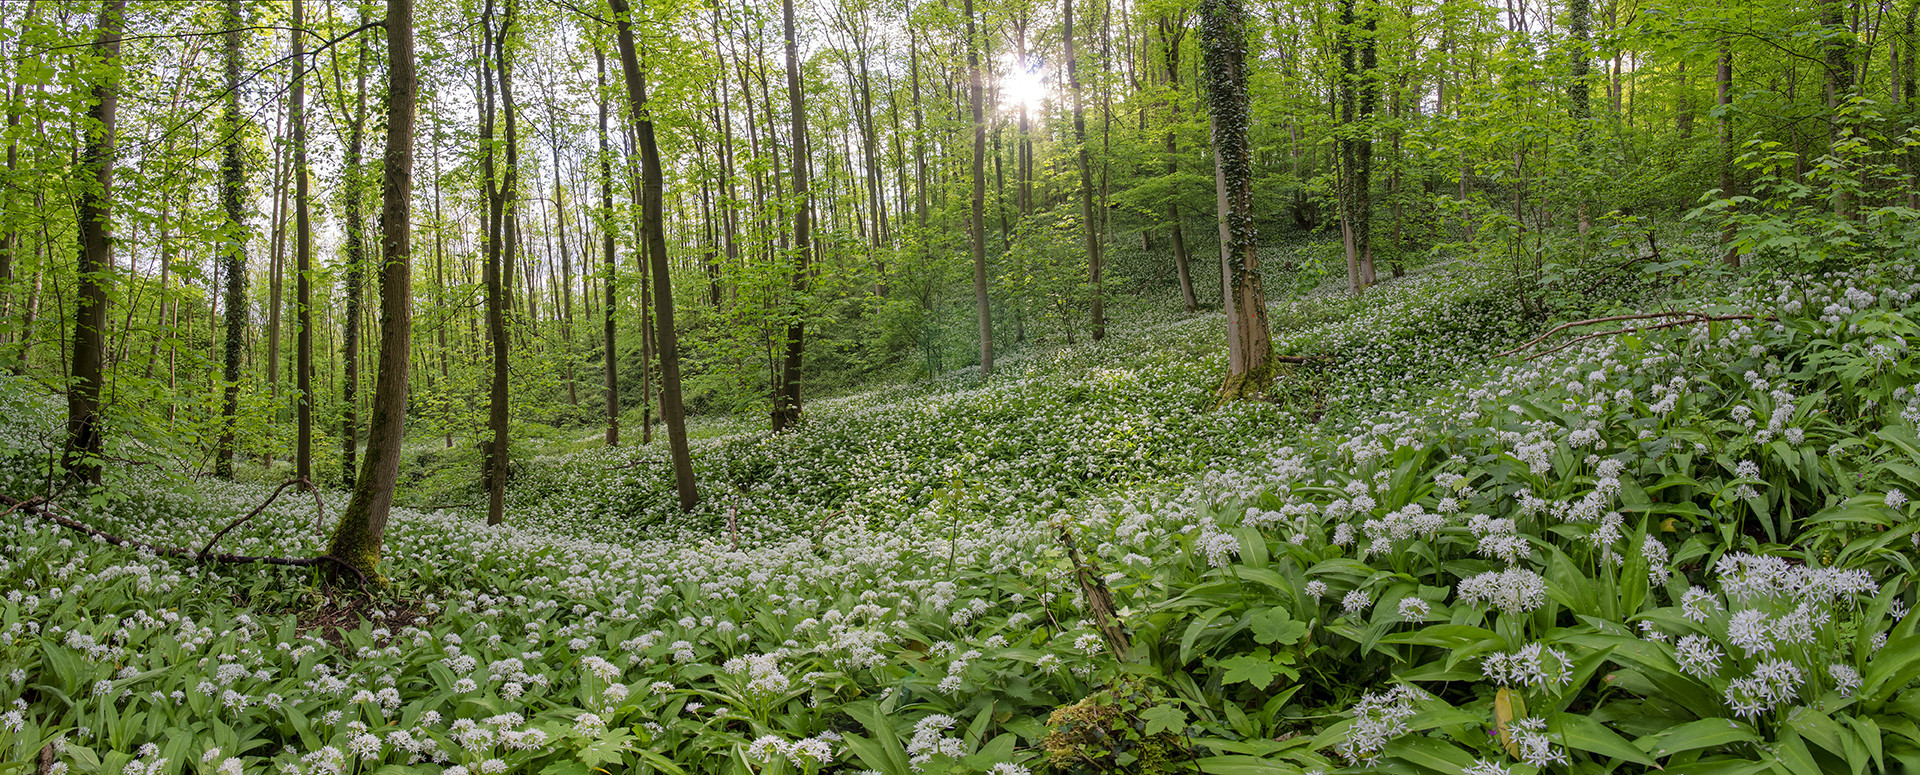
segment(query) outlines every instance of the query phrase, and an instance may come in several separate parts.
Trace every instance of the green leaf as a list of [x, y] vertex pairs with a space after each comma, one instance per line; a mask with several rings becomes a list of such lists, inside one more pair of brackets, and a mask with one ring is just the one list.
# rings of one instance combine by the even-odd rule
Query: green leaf
[[1147, 723], [1142, 734], [1150, 736], [1166, 732], [1178, 733], [1185, 728], [1188, 718], [1185, 711], [1172, 704], [1161, 704], [1153, 707], [1140, 714], [1140, 718]]
[[1657, 766], [1655, 761], [1616, 732], [1588, 716], [1579, 714], [1562, 713], [1555, 715], [1557, 729], [1567, 747], [1598, 754], [1604, 757], [1628, 761], [1648, 766]]
[[634, 737], [624, 729], [608, 731], [593, 741], [579, 751], [579, 760], [590, 766], [598, 766], [619, 761], [626, 744]]
[[1298, 767], [1285, 765], [1259, 757], [1243, 755], [1222, 755], [1198, 759], [1197, 763], [1200, 772], [1212, 775], [1296, 775], [1300, 771]]
[[1267, 645], [1291, 645], [1299, 642], [1307, 634], [1307, 626], [1303, 623], [1292, 619], [1288, 611], [1281, 607], [1273, 607], [1252, 616], [1251, 624], [1255, 639], [1259, 643]]
[[1759, 736], [1747, 725], [1730, 719], [1720, 718], [1709, 718], [1683, 724], [1642, 738], [1636, 742], [1636, 746], [1650, 752], [1655, 757], [1665, 757], [1687, 751], [1717, 747], [1738, 742], [1750, 742], [1760, 740]]
[[1258, 656], [1242, 654], [1219, 662], [1217, 666], [1226, 670], [1221, 679], [1223, 684], [1246, 682], [1258, 689], [1264, 689], [1273, 683], [1276, 676], [1275, 667], [1271, 660], [1263, 655]]
[[1457, 775], [1474, 764], [1475, 758], [1466, 751], [1455, 746], [1430, 737], [1407, 735], [1388, 742], [1384, 750], [1385, 754], [1426, 771]]

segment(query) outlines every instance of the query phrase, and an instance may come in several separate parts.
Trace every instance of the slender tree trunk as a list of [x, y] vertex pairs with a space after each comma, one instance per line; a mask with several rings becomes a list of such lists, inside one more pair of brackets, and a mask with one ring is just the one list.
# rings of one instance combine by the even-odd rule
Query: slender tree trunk
[[[789, 97], [790, 101], [794, 207], [791, 285], [794, 305], [803, 305], [808, 286], [811, 227], [811, 207], [808, 176], [809, 147], [805, 103], [796, 31], [794, 0], [783, 0], [783, 23]], [[787, 327], [784, 356], [778, 393], [772, 413], [771, 424], [774, 432], [780, 432], [798, 420], [802, 408], [801, 397], [805, 328], [804, 309], [795, 310]]]
[[969, 89], [973, 136], [972, 175], [972, 194], [970, 204], [970, 235], [974, 274], [974, 289], [978, 328], [981, 378], [991, 376], [993, 369], [993, 335], [985, 251], [984, 203], [986, 182], [984, 171], [986, 136], [983, 109], [983, 80], [980, 63], [979, 42], [972, 0], [965, 0], [963, 10], [966, 17], [967, 51], [970, 84]]
[[578, 388], [574, 375], [573, 338], [572, 261], [566, 237], [566, 210], [564, 206], [564, 191], [561, 181], [561, 164], [557, 129], [553, 129], [554, 136], [553, 149], [554, 166], [553, 173], [554, 197], [552, 207], [555, 217], [556, 238], [558, 242], [561, 274], [559, 300], [562, 344], [561, 352], [569, 404], [577, 407], [579, 403]]
[[[1177, 133], [1180, 113], [1179, 79], [1180, 49], [1185, 33], [1184, 12], [1178, 17], [1163, 14], [1157, 21], [1164, 52], [1168, 91], [1168, 126], [1165, 134], [1166, 170], [1171, 179], [1179, 173]], [[1190, 313], [1197, 311], [1198, 304], [1193, 285], [1190, 258], [1186, 245], [1177, 192], [1169, 195], [1167, 208], [1171, 243], [1185, 310]]]
[[[508, 45], [515, 14], [515, 0], [508, 0], [496, 33], [492, 20], [492, 1], [488, 0], [483, 15], [483, 33], [488, 39], [489, 57], [496, 80], [487, 80], [483, 94], [481, 141], [486, 147], [483, 157], [483, 171], [490, 199], [489, 227], [490, 235], [487, 248], [487, 328], [492, 349], [489, 412], [489, 442], [485, 445], [486, 469], [485, 482], [488, 493], [488, 525], [497, 525], [504, 521], [505, 482], [510, 460], [508, 371], [510, 343], [505, 329], [513, 258], [513, 211], [517, 173], [510, 56]], [[493, 135], [495, 102], [493, 88], [497, 82], [499, 105], [507, 120], [507, 158], [504, 170], [496, 171]]]
[[672, 293], [662, 214], [663, 177], [646, 90], [646, 83], [636, 52], [627, 0], [608, 0], [618, 22], [616, 34], [630, 105], [637, 146], [641, 156], [644, 194], [641, 217], [646, 226], [654, 296], [657, 308], [662, 385], [662, 414], [668, 428], [680, 508], [690, 510], [699, 502], [685, 428]]
[[[17, 222], [9, 219], [4, 233], [0, 235], [0, 318], [9, 317], [14, 310], [16, 258], [21, 242], [21, 234]], [[7, 134], [11, 139], [7, 143], [6, 162], [9, 179], [17, 173], [19, 158], [19, 142], [16, 130], [21, 122], [26, 80], [17, 73], [11, 92], [6, 117]], [[29, 0], [20, 23], [23, 29], [35, 19], [38, 0]], [[23, 357], [18, 363], [11, 365], [18, 370], [24, 370], [25, 362]], [[28, 337], [24, 327], [21, 333], [22, 342]]]
[[383, 162], [381, 230], [381, 342], [367, 453], [348, 503], [330, 541], [327, 555], [369, 580], [384, 583], [377, 570], [395, 484], [406, 419], [411, 328], [411, 209], [416, 92], [412, 0], [388, 0], [386, 19], [388, 54], [387, 145]]
[[608, 446], [617, 446], [619, 442], [619, 383], [616, 317], [617, 303], [617, 272], [612, 193], [611, 152], [608, 135], [609, 106], [607, 95], [605, 52], [596, 46], [595, 50], [597, 73], [599, 162], [600, 178], [600, 212], [604, 278], [604, 359], [605, 411], [607, 422], [605, 440]]
[[107, 0], [101, 7], [93, 49], [101, 64], [114, 69], [95, 81], [87, 118], [78, 128], [86, 139], [80, 166], [91, 177], [79, 186], [78, 223], [79, 250], [72, 359], [68, 395], [68, 419], [63, 466], [70, 481], [95, 487], [101, 483], [104, 443], [99, 418], [108, 295], [113, 269], [111, 211], [116, 109], [120, 77], [117, 72], [126, 0]]
[[[1591, 153], [1591, 141], [1589, 127], [1592, 111], [1589, 81], [1591, 66], [1589, 49], [1590, 45], [1591, 7], [1590, 0], [1570, 0], [1568, 10], [1570, 43], [1568, 96], [1569, 100], [1569, 114], [1575, 125], [1575, 143], [1584, 168], [1584, 160]], [[1591, 230], [1591, 220], [1587, 195], [1586, 175], [1583, 171], [1575, 181], [1576, 191], [1577, 231], [1584, 238]], [[1681, 116], [1688, 122], [1683, 137], [1691, 133], [1691, 115], [1684, 109]], [[1684, 78], [1684, 64], [1681, 73]]]
[[1266, 304], [1258, 270], [1251, 190], [1252, 158], [1248, 135], [1250, 117], [1245, 64], [1247, 22], [1241, 0], [1203, 0], [1200, 11], [1204, 74], [1216, 160], [1216, 188], [1223, 274], [1224, 307], [1228, 320], [1229, 374], [1221, 390], [1223, 400], [1261, 395], [1268, 391], [1276, 366], [1266, 317]]
[[1104, 338], [1106, 327], [1102, 294], [1103, 275], [1102, 246], [1094, 204], [1092, 174], [1086, 138], [1082, 90], [1078, 77], [1077, 55], [1074, 42], [1074, 12], [1072, 0], [1063, 0], [1063, 25], [1066, 65], [1071, 95], [1074, 139], [1080, 176], [1080, 212], [1084, 233], [1084, 244], [1088, 262], [1091, 291], [1090, 303], [1093, 339], [1097, 341]]
[[362, 201], [364, 171], [362, 167], [366, 118], [367, 49], [364, 44], [360, 47], [356, 78], [356, 100], [345, 155], [345, 174], [343, 204], [345, 229], [343, 282], [345, 299], [342, 313], [340, 350], [342, 354], [341, 477], [344, 486], [352, 489], [358, 468], [360, 328], [364, 292], [365, 244], [364, 208]]
[[290, 115], [294, 163], [294, 196], [296, 283], [296, 390], [298, 394], [295, 469], [296, 477], [312, 482], [312, 370], [311, 249], [307, 150], [306, 146], [304, 0], [293, 0], [293, 30], [290, 35], [294, 52]]
[[[1716, 71], [1717, 102], [1720, 110], [1717, 137], [1720, 151], [1719, 182], [1722, 197], [1731, 197], [1734, 192], [1734, 146], [1732, 134], [1732, 95], [1733, 57], [1730, 39], [1722, 38], [1719, 42], [1719, 54]], [[1721, 260], [1726, 266], [1736, 268], [1741, 265], [1741, 257], [1734, 243], [1736, 230], [1731, 222], [1722, 227], [1720, 238], [1722, 250]]]
[[[1852, 120], [1841, 116], [1841, 110], [1852, 97], [1855, 87], [1853, 66], [1851, 62], [1852, 34], [1846, 23], [1842, 0], [1819, 0], [1821, 24], [1826, 28], [1823, 49], [1827, 83], [1827, 103], [1829, 111], [1830, 137], [1829, 153], [1838, 156], [1841, 152], [1841, 147], [1852, 135]], [[1836, 218], [1853, 219], [1855, 209], [1852, 192], [1843, 184], [1837, 182], [1831, 189], [1832, 205]]]
[[228, 221], [222, 254], [225, 289], [225, 334], [222, 381], [224, 393], [221, 429], [215, 460], [215, 475], [230, 479], [233, 475], [242, 357], [248, 308], [245, 294], [247, 278], [245, 248], [247, 240], [245, 218], [246, 183], [244, 170], [239, 99], [241, 64], [240, 26], [244, 23], [240, 0], [227, 0], [225, 20], [229, 28], [225, 33], [227, 89], [223, 129], [227, 139], [222, 167], [222, 201]]

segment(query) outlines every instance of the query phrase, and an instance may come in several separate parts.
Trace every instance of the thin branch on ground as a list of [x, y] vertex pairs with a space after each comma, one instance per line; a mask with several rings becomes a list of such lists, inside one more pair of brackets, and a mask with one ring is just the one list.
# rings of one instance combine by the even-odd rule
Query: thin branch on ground
[[231, 530], [255, 517], [261, 513], [277, 499], [282, 492], [292, 485], [307, 483], [306, 479], [302, 477], [297, 477], [282, 483], [272, 492], [266, 500], [249, 512], [235, 519], [215, 534], [199, 552], [196, 559], [202, 562], [209, 555], [214, 545]]
[[1657, 330], [1691, 324], [1758, 319], [1775, 320], [1772, 316], [1745, 314], [1714, 315], [1692, 311], [1667, 311], [1662, 312], [1607, 316], [1564, 323], [1520, 345], [1497, 354], [1496, 358], [1503, 357], [1527, 350], [1563, 331], [1602, 323], [1641, 320], [1681, 318], [1653, 326], [1633, 326], [1581, 336], [1554, 348], [1530, 355], [1530, 359], [1558, 351], [1577, 343], [1605, 336], [1636, 332]]

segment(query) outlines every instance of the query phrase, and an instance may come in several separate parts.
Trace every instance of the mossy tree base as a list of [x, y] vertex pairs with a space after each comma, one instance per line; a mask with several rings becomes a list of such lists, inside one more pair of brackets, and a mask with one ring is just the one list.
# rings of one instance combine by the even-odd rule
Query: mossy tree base
[[1246, 371], [1229, 374], [1218, 390], [1216, 407], [1237, 400], [1265, 400], [1271, 393], [1272, 382], [1278, 374], [1279, 366], [1277, 359], [1270, 357]]

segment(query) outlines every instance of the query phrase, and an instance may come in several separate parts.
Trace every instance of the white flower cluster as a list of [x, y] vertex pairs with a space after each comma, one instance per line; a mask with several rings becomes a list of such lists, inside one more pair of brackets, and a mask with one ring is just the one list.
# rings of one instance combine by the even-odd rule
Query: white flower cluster
[[1488, 571], [1463, 580], [1457, 585], [1456, 592], [1462, 602], [1469, 605], [1491, 606], [1509, 614], [1521, 614], [1535, 610], [1544, 605], [1547, 599], [1545, 579], [1536, 572], [1521, 568], [1511, 568], [1504, 571]]

